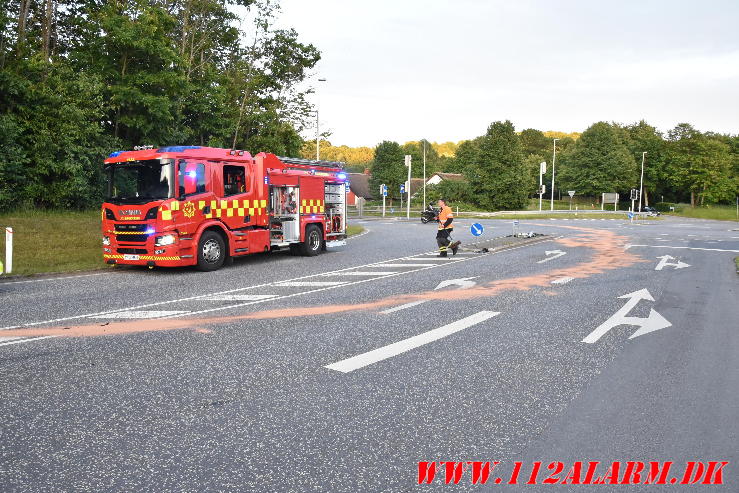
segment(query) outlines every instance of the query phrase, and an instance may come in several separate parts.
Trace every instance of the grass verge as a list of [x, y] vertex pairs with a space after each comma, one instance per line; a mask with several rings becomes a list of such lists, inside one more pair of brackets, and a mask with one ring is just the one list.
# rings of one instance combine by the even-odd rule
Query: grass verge
[[[20, 211], [0, 215], [0, 226], [13, 228], [13, 275], [25, 275], [38, 273], [61, 272], [108, 268], [102, 260], [100, 212], [96, 210], [84, 212], [56, 211]], [[5, 258], [5, 242], [2, 241], [2, 258]]]
[[734, 259], [735, 261], [735, 263], [737, 274], [739, 274], [739, 256]]
[[361, 226], [357, 225], [348, 225], [347, 228], [347, 234], [349, 237], [360, 234], [360, 233], [364, 232], [365, 229]]
[[696, 207], [677, 205], [676, 210], [669, 213], [671, 215], [694, 218], [705, 219], [731, 221], [738, 221], [736, 206], [724, 206], [720, 205]]
[[[96, 210], [83, 212], [57, 211], [28, 211], [0, 214], [0, 226], [13, 228], [14, 243], [13, 268], [11, 275], [24, 275], [112, 268], [103, 263], [102, 257], [100, 212]], [[349, 237], [363, 232], [364, 228], [358, 225], [351, 225], [346, 229]], [[5, 241], [0, 241], [0, 259], [5, 260]]]

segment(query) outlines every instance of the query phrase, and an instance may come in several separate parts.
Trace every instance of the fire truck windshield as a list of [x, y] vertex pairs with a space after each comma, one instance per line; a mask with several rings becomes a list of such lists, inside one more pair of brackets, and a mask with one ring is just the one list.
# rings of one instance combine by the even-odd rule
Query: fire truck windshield
[[108, 182], [107, 201], [114, 203], [123, 204], [145, 203], [150, 201], [166, 199], [172, 197], [173, 189], [172, 185], [173, 177], [173, 161], [168, 159], [149, 160], [120, 163], [112, 163], [105, 168]]

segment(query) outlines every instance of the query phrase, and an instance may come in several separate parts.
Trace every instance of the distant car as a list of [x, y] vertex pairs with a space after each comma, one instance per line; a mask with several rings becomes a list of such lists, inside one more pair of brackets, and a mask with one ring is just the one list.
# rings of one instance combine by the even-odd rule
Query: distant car
[[640, 212], [645, 213], [649, 216], [659, 216], [660, 214], [661, 213], [654, 208], [649, 206], [643, 206], [640, 211]]

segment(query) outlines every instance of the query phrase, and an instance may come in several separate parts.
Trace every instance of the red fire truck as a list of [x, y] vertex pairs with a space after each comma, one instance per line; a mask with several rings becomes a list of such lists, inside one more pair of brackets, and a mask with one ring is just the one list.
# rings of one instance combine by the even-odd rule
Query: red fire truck
[[233, 257], [288, 248], [291, 253], [312, 256], [326, 248], [346, 244], [346, 191], [348, 184], [342, 163], [280, 157], [267, 153], [252, 155], [245, 151], [195, 146], [172, 146], [159, 148], [146, 147], [114, 152], [105, 160], [104, 169], [108, 179], [107, 198], [102, 207], [103, 256], [106, 263], [172, 267], [193, 265], [202, 270], [216, 270]]

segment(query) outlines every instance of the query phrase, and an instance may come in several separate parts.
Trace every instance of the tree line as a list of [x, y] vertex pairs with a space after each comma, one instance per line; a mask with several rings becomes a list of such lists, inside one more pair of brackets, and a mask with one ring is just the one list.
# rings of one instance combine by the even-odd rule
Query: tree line
[[[103, 194], [102, 159], [114, 149], [130, 149], [137, 145], [204, 145], [298, 155], [303, 144], [301, 133], [310, 125], [312, 109], [303, 83], [321, 56], [318, 48], [300, 41], [297, 31], [272, 27], [280, 6], [276, 0], [22, 0], [4, 3], [0, 13], [0, 210], [27, 207], [86, 208], [99, 206]], [[245, 12], [243, 20], [235, 12]]]
[[[581, 133], [543, 132], [532, 128], [517, 133], [511, 121], [496, 121], [491, 124], [483, 135], [457, 144], [453, 157], [440, 156], [435, 152], [427, 153], [427, 176], [436, 171], [460, 173], [466, 178], [466, 183], [442, 182], [431, 196], [442, 194], [451, 200], [466, 203], [489, 210], [524, 209], [529, 198], [538, 196], [540, 162], [546, 162], [548, 168], [543, 180], [547, 187], [547, 197], [560, 195], [562, 190], [575, 190], [578, 195], [591, 197], [597, 202], [602, 192], [617, 192], [628, 197], [630, 189], [639, 189], [642, 156], [645, 151], [643, 202], [647, 205], [652, 201], [689, 202], [692, 206], [733, 202], [739, 192], [739, 136], [699, 131], [689, 124], [681, 123], [664, 134], [644, 121], [627, 125], [611, 122], [597, 122]], [[419, 148], [423, 141], [402, 145], [386, 140], [377, 145], [372, 163], [372, 190], [378, 189], [380, 183], [388, 184], [390, 197], [397, 197], [399, 185], [408, 178], [402, 156], [410, 153], [413, 157], [413, 176], [420, 176]], [[555, 190], [550, 189], [555, 137], [556, 141]]]

